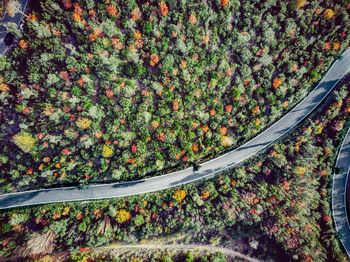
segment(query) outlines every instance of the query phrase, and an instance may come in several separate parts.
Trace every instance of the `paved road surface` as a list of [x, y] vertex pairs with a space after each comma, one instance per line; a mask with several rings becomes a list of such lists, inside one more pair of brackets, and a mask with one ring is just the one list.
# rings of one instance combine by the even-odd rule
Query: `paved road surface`
[[41, 190], [37, 190], [0, 195], [0, 209], [46, 203], [99, 199], [121, 197], [144, 193], [157, 191], [189, 183], [214, 176], [217, 173], [234, 166], [260, 151], [285, 134], [294, 127], [317, 107], [342, 78], [346, 73], [350, 71], [350, 48], [343, 55], [342, 59], [336, 61], [315, 89], [300, 103], [287, 114], [273, 125], [262, 133], [240, 147], [226, 154], [202, 164], [200, 170], [194, 173], [191, 168], [152, 178], [129, 182], [99, 185], [94, 185], [82, 190], [77, 189], [76, 187], [56, 188]]
[[[10, 22], [17, 23], [15, 24], [19, 25], [23, 18], [23, 15], [20, 13], [16, 13], [14, 16], [14, 17], [9, 16], [7, 12], [6, 12], [0, 24], [0, 54], [4, 54], [7, 50], [10, 47], [6, 45], [4, 41], [6, 36], [9, 33], [7, 33], [3, 24]], [[21, 4], [22, 8], [21, 12], [22, 11], [23, 13], [25, 9], [27, 4], [27, 0], [19, 0], [18, 2]]]
[[336, 163], [336, 167], [344, 169], [342, 171], [333, 175], [332, 201], [332, 210], [333, 218], [337, 232], [339, 232], [341, 236], [341, 241], [344, 247], [349, 258], [350, 258], [350, 230], [347, 213], [346, 206], [346, 191], [348, 179], [348, 175], [350, 170], [350, 128], [349, 128], [346, 135], [339, 153]]

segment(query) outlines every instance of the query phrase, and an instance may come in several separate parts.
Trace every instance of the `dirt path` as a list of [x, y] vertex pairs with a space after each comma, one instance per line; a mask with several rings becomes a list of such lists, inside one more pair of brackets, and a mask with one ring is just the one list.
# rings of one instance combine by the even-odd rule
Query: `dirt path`
[[216, 252], [220, 252], [224, 254], [233, 258], [237, 257], [238, 258], [245, 259], [246, 261], [255, 262], [259, 262], [259, 260], [252, 258], [240, 253], [227, 248], [207, 245], [201, 245], [191, 244], [187, 245], [177, 244], [145, 244], [125, 245], [113, 244], [111, 245], [98, 248], [97, 249], [96, 251], [102, 251], [110, 249], [171, 249], [188, 250], [205, 251]]

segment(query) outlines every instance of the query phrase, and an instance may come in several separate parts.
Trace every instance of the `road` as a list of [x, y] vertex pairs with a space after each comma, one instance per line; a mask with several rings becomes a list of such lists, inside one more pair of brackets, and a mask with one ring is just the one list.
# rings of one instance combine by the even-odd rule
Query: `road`
[[[0, 24], [0, 54], [5, 54], [9, 47], [9, 46], [5, 44], [5, 39], [8, 33], [7, 34], [5, 27], [2, 25], [10, 22], [14, 23], [18, 25], [19, 25], [23, 18], [23, 14], [19, 13], [19, 12], [14, 15], [14, 17], [9, 16], [7, 12], [6, 12]], [[17, 1], [21, 4], [21, 11], [24, 12], [26, 8], [28, 0], [21, 0]]]
[[350, 128], [349, 128], [345, 137], [337, 158], [336, 167], [342, 170], [333, 175], [332, 201], [332, 211], [333, 219], [337, 232], [340, 233], [340, 238], [343, 245], [349, 258], [350, 258], [350, 229], [349, 222], [347, 214], [346, 191], [348, 181], [348, 177], [350, 169]]
[[110, 184], [92, 185], [88, 188], [80, 190], [75, 187], [55, 188], [12, 193], [0, 195], [0, 209], [48, 203], [100, 199], [122, 197], [156, 191], [162, 190], [212, 177], [217, 173], [232, 167], [264, 149], [289, 131], [312, 112], [325, 98], [333, 89], [336, 85], [350, 70], [350, 49], [348, 49], [339, 60], [335, 61], [324, 77], [312, 92], [287, 114], [274, 124], [263, 132], [245, 144], [230, 152], [202, 164], [200, 170], [195, 172], [190, 168], [156, 177], [135, 181]]

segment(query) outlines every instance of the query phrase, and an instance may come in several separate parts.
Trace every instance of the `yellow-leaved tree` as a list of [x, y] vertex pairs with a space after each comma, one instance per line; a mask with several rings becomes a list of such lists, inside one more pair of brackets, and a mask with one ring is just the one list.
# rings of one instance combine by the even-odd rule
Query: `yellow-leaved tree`
[[331, 19], [334, 15], [334, 11], [331, 9], [326, 9], [324, 12], [323, 16], [327, 19]]
[[298, 9], [304, 6], [307, 1], [305, 0], [296, 0], [296, 4]]
[[184, 190], [176, 190], [173, 195], [174, 200], [175, 200], [180, 203], [181, 202], [183, 201], [186, 196], [186, 191]]
[[26, 17], [28, 16], [21, 11], [22, 7], [22, 5], [16, 0], [10, 0], [7, 5], [6, 10], [9, 16], [14, 17], [16, 13], [20, 13]]
[[116, 215], [116, 219], [119, 224], [120, 222], [120, 224], [125, 222], [130, 219], [131, 216], [129, 212], [124, 209], [121, 209], [117, 211]]
[[36, 139], [32, 137], [29, 133], [17, 133], [13, 138], [14, 143], [24, 152], [27, 153], [31, 151], [35, 145], [36, 141]]

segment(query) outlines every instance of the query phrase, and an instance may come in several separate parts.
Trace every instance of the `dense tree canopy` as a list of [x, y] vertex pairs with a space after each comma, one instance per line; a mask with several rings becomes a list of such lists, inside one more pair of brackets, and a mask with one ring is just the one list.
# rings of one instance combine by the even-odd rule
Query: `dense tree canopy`
[[1, 151], [1, 186], [3, 192], [57, 184], [136, 179], [155, 171], [176, 165], [180, 169], [185, 164], [228, 148], [235, 147], [250, 138], [284, 113], [312, 88], [312, 84], [349, 43], [349, 6], [342, 1], [229, 1], [132, 1], [50, 0], [37, 3], [30, 11], [18, 44], [7, 57], [0, 56]]

